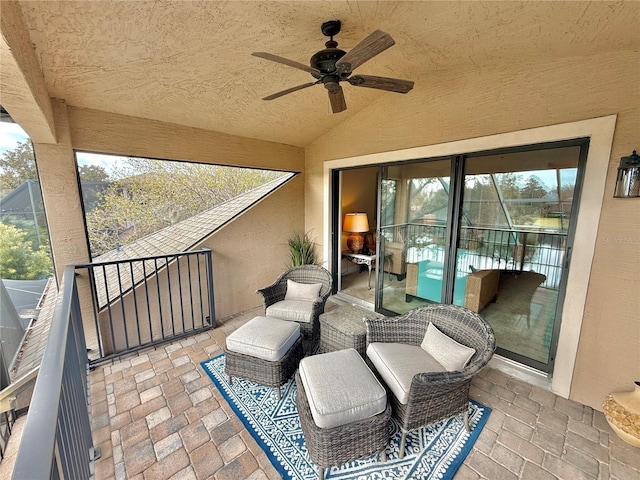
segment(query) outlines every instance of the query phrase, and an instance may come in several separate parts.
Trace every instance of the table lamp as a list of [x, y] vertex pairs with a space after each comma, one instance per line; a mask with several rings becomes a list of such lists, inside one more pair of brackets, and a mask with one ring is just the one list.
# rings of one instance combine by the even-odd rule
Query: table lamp
[[367, 215], [366, 213], [347, 213], [345, 216], [343, 226], [343, 230], [351, 233], [347, 240], [347, 246], [352, 253], [360, 253], [362, 250], [364, 242], [364, 238], [360, 233], [369, 231], [369, 227]]

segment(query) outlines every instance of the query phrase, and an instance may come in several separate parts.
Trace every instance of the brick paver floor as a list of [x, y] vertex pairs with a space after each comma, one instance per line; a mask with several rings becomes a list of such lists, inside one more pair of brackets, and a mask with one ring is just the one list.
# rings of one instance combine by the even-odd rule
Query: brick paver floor
[[[96, 464], [96, 480], [119, 479], [143, 480], [232, 479], [276, 479], [280, 476], [199, 365], [201, 361], [220, 353], [228, 334], [262, 311], [254, 310], [225, 320], [214, 330], [120, 359], [96, 368], [91, 374], [92, 418], [94, 443], [101, 448], [101, 457]], [[640, 480], [640, 450], [621, 441], [611, 430], [601, 412], [575, 402], [558, 397], [546, 390], [519, 380], [493, 368], [486, 368], [473, 382], [470, 397], [494, 409], [473, 449], [455, 476], [456, 480], [479, 479], [499, 480], [520, 478], [527, 480], [565, 479], [569, 480], [598, 479]]]

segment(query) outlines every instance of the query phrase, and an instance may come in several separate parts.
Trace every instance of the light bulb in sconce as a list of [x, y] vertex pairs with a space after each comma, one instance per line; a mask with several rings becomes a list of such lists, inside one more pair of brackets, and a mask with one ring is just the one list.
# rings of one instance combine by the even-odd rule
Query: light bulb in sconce
[[618, 169], [614, 195], [615, 198], [635, 198], [640, 197], [640, 157], [635, 151], [629, 156], [625, 157], [621, 157]]

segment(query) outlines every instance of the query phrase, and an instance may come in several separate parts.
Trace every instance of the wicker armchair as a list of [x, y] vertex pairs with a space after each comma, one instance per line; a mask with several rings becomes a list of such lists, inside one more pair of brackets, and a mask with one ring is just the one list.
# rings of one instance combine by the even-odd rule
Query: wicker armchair
[[321, 266], [313, 265], [304, 265], [289, 269], [280, 275], [273, 284], [258, 290], [255, 292], [262, 295], [266, 315], [270, 316], [267, 310], [269, 307], [285, 299], [287, 288], [287, 280], [291, 280], [298, 283], [309, 284], [315, 284], [320, 282], [321, 286], [318, 298], [313, 303], [311, 310], [311, 317], [309, 322], [303, 321], [298, 321], [303, 339], [305, 353], [312, 352], [319, 340], [319, 317], [324, 311], [326, 301], [332, 292], [333, 280], [330, 272]]
[[412, 379], [406, 404], [401, 403], [391, 391], [389, 395], [394, 417], [399, 420], [403, 432], [400, 447], [400, 457], [404, 455], [406, 435], [409, 431], [462, 413], [466, 429], [470, 430], [468, 420], [469, 400], [468, 396], [472, 378], [490, 361], [495, 349], [495, 338], [492, 328], [476, 313], [460, 306], [435, 304], [413, 310], [401, 316], [365, 320], [367, 327], [367, 344], [376, 343], [396, 343], [420, 346], [429, 323], [433, 323], [441, 332], [460, 343], [477, 350], [462, 370], [433, 373], [427, 372], [415, 374]]

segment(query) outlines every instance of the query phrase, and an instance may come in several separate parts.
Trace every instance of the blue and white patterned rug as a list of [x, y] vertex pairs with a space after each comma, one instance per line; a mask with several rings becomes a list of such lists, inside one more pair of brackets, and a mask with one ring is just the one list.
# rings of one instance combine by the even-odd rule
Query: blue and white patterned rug
[[[298, 480], [317, 479], [317, 468], [309, 458], [300, 424], [295, 402], [296, 388], [294, 377], [282, 386], [282, 399], [278, 402], [275, 389], [265, 387], [249, 381], [234, 378], [233, 386], [229, 385], [228, 378], [224, 372], [224, 353], [200, 364], [256, 441], [265, 452], [273, 465], [284, 479]], [[460, 416], [410, 432], [407, 436], [405, 458], [398, 459], [401, 432], [398, 423], [392, 419], [390, 444], [387, 448], [387, 462], [381, 462], [378, 455], [363, 458], [341, 466], [328, 469], [325, 474], [327, 479], [370, 479], [374, 478], [415, 479], [434, 479], [443, 480], [452, 479], [474, 444], [486, 422], [490, 413], [490, 408], [472, 401], [470, 405], [470, 417], [471, 433], [467, 432]]]

